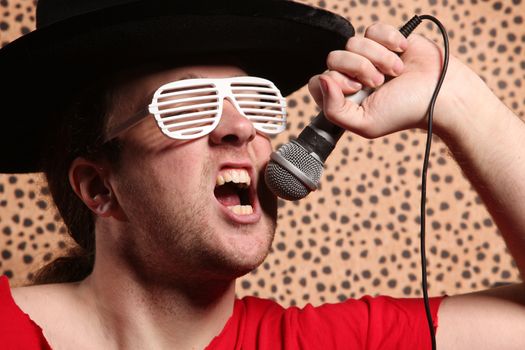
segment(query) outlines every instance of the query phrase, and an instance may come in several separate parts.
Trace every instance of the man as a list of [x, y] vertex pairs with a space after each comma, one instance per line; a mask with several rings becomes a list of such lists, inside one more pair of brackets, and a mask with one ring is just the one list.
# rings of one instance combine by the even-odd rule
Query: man
[[[430, 348], [421, 301], [370, 298], [314, 308], [284, 310], [275, 303], [254, 298], [235, 301], [234, 280], [258, 266], [266, 256], [274, 234], [276, 200], [263, 183], [261, 174], [272, 150], [266, 133], [282, 128], [280, 94], [267, 79], [244, 77], [256, 73], [279, 80], [289, 94], [319, 68], [299, 62], [293, 54], [305, 44], [286, 42], [294, 48], [279, 57], [282, 67], [274, 67], [278, 50], [286, 50], [284, 43], [261, 42], [265, 50], [240, 53], [249, 27], [268, 30], [249, 39], [264, 37], [276, 40], [274, 25], [314, 32], [332, 40], [327, 47], [309, 37], [326, 58], [327, 71], [310, 79], [310, 91], [329, 119], [366, 137], [376, 137], [400, 130], [424, 126], [427, 105], [439, 73], [440, 51], [433, 43], [415, 35], [406, 40], [395, 28], [380, 23], [370, 27], [363, 38], [353, 37], [349, 26], [327, 13], [291, 3], [257, 2], [253, 9], [251, 4], [217, 5], [179, 7], [158, 1], [100, 1], [87, 11], [77, 4], [70, 6], [81, 13], [60, 18], [64, 4], [40, 1], [40, 13], [47, 22], [32, 38], [0, 51], [0, 66], [18, 59], [52, 54], [48, 46], [70, 53], [111, 51], [102, 61], [92, 55], [78, 65], [93, 74], [116, 54], [132, 45], [126, 36], [143, 29], [142, 44], [162, 34], [159, 19], [179, 20], [175, 28], [199, 43], [176, 57], [165, 35], [147, 48], [136, 46], [137, 55], [119, 57], [123, 66], [107, 62], [103, 76], [78, 73], [85, 87], [70, 94], [66, 87], [47, 79], [53, 90], [23, 91], [39, 101], [53, 129], [43, 163], [53, 196], [84, 256], [73, 257], [74, 272], [67, 261], [43, 277], [43, 281], [66, 281], [12, 290], [12, 301], [6, 288], [0, 288], [0, 298], [15, 321], [10, 324], [2, 318], [4, 345], [33, 344], [69, 349], [203, 349], [349, 348], [384, 349]], [[525, 127], [468, 68], [452, 58], [448, 76], [436, 107], [435, 130], [447, 143], [491, 211], [522, 273], [525, 267], [522, 205], [525, 189], [520, 175], [525, 172], [525, 165], [520, 161], [525, 144]], [[524, 287], [519, 285], [470, 295], [432, 299], [431, 306], [437, 329], [438, 349], [522, 349], [525, 345]], [[343, 98], [365, 86], [381, 87], [359, 107]], [[221, 44], [203, 50], [198, 39], [206, 38], [196, 25], [205, 22]], [[30, 162], [11, 157], [2, 167], [13, 171], [36, 166]], [[94, 40], [102, 26], [118, 48]], [[56, 73], [58, 82], [74, 84], [76, 78], [64, 73], [70, 66]], [[28, 139], [26, 146], [35, 160], [38, 143]], [[61, 107], [45, 99], [58, 92], [66, 94], [53, 96], [65, 106]], [[68, 198], [67, 191], [76, 194], [82, 210]], [[51, 120], [51, 111], [58, 110], [63, 116], [60, 121]], [[181, 35], [177, 44], [186, 49], [191, 43]], [[38, 40], [38, 36], [60, 40], [60, 45]], [[235, 27], [240, 34], [235, 38], [223, 37]], [[126, 14], [127, 21], [110, 22], [115, 16]], [[23, 318], [18, 307], [30, 316], [36, 325]], [[64, 177], [69, 180], [70, 189], [61, 188]], [[270, 9], [274, 10], [274, 17], [259, 14]], [[263, 108], [274, 117], [262, 119]], [[384, 85], [385, 75], [396, 77]], [[7, 126], [18, 126], [9, 118]], [[296, 68], [308, 70], [301, 76]], [[340, 48], [337, 40], [346, 37]], [[154, 59], [146, 59], [148, 49]], [[20, 101], [12, 92], [7, 96]], [[286, 83], [285, 73], [293, 83]]]

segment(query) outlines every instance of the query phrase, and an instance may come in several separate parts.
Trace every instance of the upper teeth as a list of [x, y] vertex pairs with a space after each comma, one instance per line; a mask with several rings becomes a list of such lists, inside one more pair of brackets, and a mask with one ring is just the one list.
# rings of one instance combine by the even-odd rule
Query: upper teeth
[[250, 186], [251, 180], [248, 172], [244, 169], [228, 169], [217, 176], [216, 181], [216, 185], [221, 186], [226, 183], [231, 182], [243, 185], [247, 187]]

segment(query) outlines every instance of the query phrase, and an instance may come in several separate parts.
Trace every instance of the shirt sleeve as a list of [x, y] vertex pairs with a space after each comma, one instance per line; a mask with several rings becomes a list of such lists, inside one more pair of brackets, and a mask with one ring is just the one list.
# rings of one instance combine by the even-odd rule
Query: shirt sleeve
[[[284, 320], [286, 349], [355, 349], [372, 350], [387, 349], [391, 350], [402, 349], [431, 349], [430, 333], [426, 316], [423, 299], [398, 299], [384, 296], [376, 297], [365, 296], [358, 300], [352, 299], [336, 304], [327, 304], [317, 307], [309, 305], [302, 309], [292, 308], [286, 310]], [[431, 312], [435, 330], [438, 324], [437, 315], [439, 306], [444, 297], [430, 298]]]
[[[284, 308], [273, 301], [250, 297], [246, 297], [236, 301], [233, 313], [222, 332], [213, 340], [207, 350], [336, 350], [340, 349], [351, 350], [406, 350], [431, 349], [430, 337], [423, 299], [398, 299], [384, 296], [376, 297], [366, 296], [360, 299], [350, 299], [341, 303], [327, 304], [317, 307], [310, 305], [300, 308], [294, 307]], [[429, 299], [435, 329], [438, 323], [437, 316], [439, 306], [444, 297]]]

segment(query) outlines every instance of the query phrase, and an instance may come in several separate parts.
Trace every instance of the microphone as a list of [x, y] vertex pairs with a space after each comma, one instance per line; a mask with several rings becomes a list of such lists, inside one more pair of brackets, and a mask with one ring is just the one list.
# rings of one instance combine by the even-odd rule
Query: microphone
[[[304, 130], [299, 134], [298, 138], [280, 147], [277, 151], [272, 153], [265, 171], [265, 182], [272, 192], [279, 197], [288, 200], [299, 200], [318, 188], [325, 161], [332, 151], [345, 130], [327, 120], [321, 111]], [[365, 88], [345, 98], [359, 104], [374, 90], [370, 88]]]
[[[265, 182], [272, 192], [278, 197], [289, 200], [299, 200], [318, 188], [325, 161], [332, 151], [345, 130], [328, 121], [322, 112], [299, 134], [298, 138], [280, 147], [277, 151], [272, 153], [265, 171]], [[399, 30], [406, 38], [427, 16], [415, 16]], [[372, 93], [373, 89], [365, 88], [346, 98], [359, 105], [366, 97]]]

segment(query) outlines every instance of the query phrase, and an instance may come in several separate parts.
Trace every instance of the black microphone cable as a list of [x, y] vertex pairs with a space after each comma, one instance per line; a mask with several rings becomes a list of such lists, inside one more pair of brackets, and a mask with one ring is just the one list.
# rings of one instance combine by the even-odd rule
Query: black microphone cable
[[438, 19], [430, 15], [424, 15], [418, 16], [416, 15], [399, 30], [406, 36], [411, 32], [424, 20], [429, 20], [435, 23], [440, 30], [444, 41], [444, 53], [443, 66], [441, 74], [429, 104], [428, 115], [427, 135], [426, 142], [425, 151], [422, 169], [421, 186], [421, 200], [420, 211], [421, 221], [420, 242], [421, 258], [422, 280], [422, 286], [425, 308], [432, 344], [432, 349], [436, 350], [436, 341], [428, 294], [427, 276], [426, 272], [427, 268], [426, 259], [425, 235], [426, 217], [426, 200], [427, 174], [432, 138], [433, 115], [436, 101], [440, 90], [443, 83], [448, 66], [449, 58], [449, 45], [448, 36], [445, 28]]
[[[265, 175], [265, 181], [274, 194], [284, 199], [293, 200], [298, 200], [307, 196], [310, 191], [317, 190], [325, 161], [332, 151], [345, 130], [327, 120], [321, 112], [301, 133], [298, 138], [280, 147], [277, 151], [272, 153], [271, 159], [266, 168]], [[438, 26], [444, 39], [444, 56], [441, 74], [429, 104], [427, 112], [428, 116], [427, 138], [422, 169], [421, 186], [421, 223], [420, 239], [422, 278], [422, 284], [424, 303], [432, 344], [432, 349], [436, 350], [436, 341], [429, 301], [427, 287], [425, 240], [426, 212], [426, 190], [427, 174], [432, 137], [433, 116], [435, 104], [447, 70], [449, 59], [449, 45], [447, 32], [443, 25], [434, 17], [430, 15], [416, 15], [401, 28], [400, 32], [406, 37], [424, 20], [430, 20]], [[370, 88], [366, 88], [356, 93], [346, 97], [355, 103], [359, 103], [374, 91]]]

